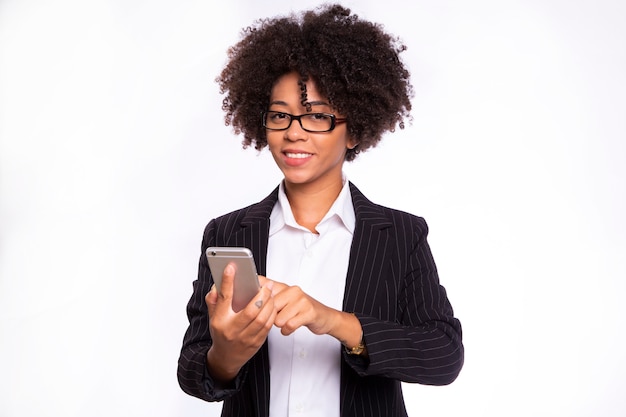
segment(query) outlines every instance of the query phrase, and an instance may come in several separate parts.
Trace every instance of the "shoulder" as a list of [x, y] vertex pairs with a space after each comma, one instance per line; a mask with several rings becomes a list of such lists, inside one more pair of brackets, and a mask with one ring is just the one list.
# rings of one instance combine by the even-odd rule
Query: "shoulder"
[[248, 206], [223, 214], [212, 219], [210, 223], [219, 224], [230, 223], [234, 222], [239, 223], [239, 221], [245, 219], [250, 212], [255, 210], [255, 209], [261, 202], [257, 202]]
[[262, 221], [269, 218], [269, 217], [278, 197], [278, 186], [270, 194], [261, 201], [216, 217], [209, 222], [205, 228], [205, 235], [209, 232], [220, 232], [224, 233], [228, 230], [232, 230], [244, 224]]
[[393, 228], [400, 232], [417, 232], [424, 235], [428, 233], [428, 226], [424, 218], [399, 209], [387, 207], [373, 202], [363, 195], [359, 189], [354, 184], [350, 183], [353, 202], [357, 219], [373, 219], [377, 218], [387, 220]]

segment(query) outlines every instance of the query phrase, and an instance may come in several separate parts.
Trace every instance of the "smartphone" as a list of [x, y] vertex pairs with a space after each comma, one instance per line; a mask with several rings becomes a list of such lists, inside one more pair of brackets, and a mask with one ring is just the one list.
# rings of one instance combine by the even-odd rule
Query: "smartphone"
[[255, 264], [252, 253], [249, 249], [242, 247], [209, 247], [206, 251], [206, 255], [211, 272], [218, 291], [221, 291], [221, 284], [223, 272], [226, 265], [232, 262], [235, 266], [236, 272], [235, 271], [234, 289], [232, 307], [235, 312], [242, 310], [257, 294], [260, 288]]

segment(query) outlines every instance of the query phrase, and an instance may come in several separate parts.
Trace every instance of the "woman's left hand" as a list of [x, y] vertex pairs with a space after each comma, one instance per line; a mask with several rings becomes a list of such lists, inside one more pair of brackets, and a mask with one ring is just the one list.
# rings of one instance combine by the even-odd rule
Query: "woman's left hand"
[[[327, 334], [334, 337], [347, 346], [356, 346], [362, 339], [362, 329], [359, 320], [352, 314], [336, 310], [323, 304], [307, 294], [299, 286], [290, 286], [274, 280], [272, 292], [274, 307], [277, 313], [273, 324], [280, 328], [283, 335], [289, 335], [299, 328], [305, 326], [313, 333], [319, 335]], [[265, 285], [269, 280], [263, 276], [259, 276], [260, 285]]]
[[300, 327], [305, 326], [313, 333], [318, 335], [329, 334], [336, 323], [340, 312], [331, 308], [326, 306], [307, 294], [299, 286], [288, 286], [274, 296], [275, 307], [277, 314], [274, 324], [281, 329], [282, 335], [288, 335], [292, 333]]
[[[277, 314], [274, 324], [281, 329], [282, 335], [288, 335], [292, 333], [300, 327], [305, 326], [312, 332], [319, 335], [330, 333], [335, 320], [340, 312], [324, 305], [307, 294], [298, 286], [289, 286], [283, 283], [274, 281], [272, 293]], [[260, 284], [265, 285], [267, 278], [259, 276]]]

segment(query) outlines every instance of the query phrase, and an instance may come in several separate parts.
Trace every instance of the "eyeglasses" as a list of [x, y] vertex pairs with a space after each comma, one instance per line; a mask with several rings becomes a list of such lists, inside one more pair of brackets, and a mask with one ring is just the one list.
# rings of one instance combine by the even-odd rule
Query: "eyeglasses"
[[302, 129], [308, 132], [328, 132], [333, 130], [337, 124], [343, 123], [348, 119], [342, 118], [337, 118], [335, 115], [327, 113], [310, 113], [297, 116], [282, 112], [272, 111], [263, 112], [263, 125], [266, 129], [276, 131], [283, 131], [289, 129], [293, 120], [298, 120]]

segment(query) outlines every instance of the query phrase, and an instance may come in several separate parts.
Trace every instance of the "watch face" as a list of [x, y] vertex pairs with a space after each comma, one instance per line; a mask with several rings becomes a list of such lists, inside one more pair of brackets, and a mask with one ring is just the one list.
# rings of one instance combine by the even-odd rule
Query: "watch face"
[[361, 342], [360, 344], [350, 349], [347, 349], [348, 354], [355, 355], [360, 355], [364, 350], [364, 346]]

